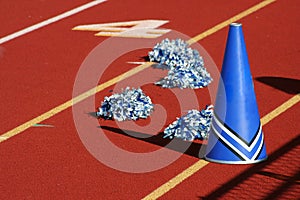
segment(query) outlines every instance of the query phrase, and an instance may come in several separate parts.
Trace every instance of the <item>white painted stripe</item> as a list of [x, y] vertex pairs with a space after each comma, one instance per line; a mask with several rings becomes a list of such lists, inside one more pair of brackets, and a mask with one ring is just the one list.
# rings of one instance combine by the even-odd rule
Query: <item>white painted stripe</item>
[[258, 132], [259, 130], [259, 132], [256, 137], [252, 144], [250, 146], [250, 151], [252, 151], [252, 150], [257, 143], [260, 137], [262, 137], [262, 140], [260, 141], [263, 141], [263, 139], [262, 126], [261, 123]]
[[45, 124], [34, 124], [33, 127], [55, 127], [53, 125]]
[[259, 153], [261, 149], [262, 148], [263, 148], [264, 135], [262, 135], [262, 139], [260, 143], [259, 147], [251, 159], [253, 162]]
[[251, 160], [234, 146], [223, 137], [216, 129], [212, 123], [211, 127], [215, 133], [216, 133], [218, 137], [230, 147], [244, 159], [244, 160], [249, 161]]
[[160, 36], [171, 31], [170, 29], [156, 29], [159, 27], [169, 22], [169, 20], [159, 20], [147, 19], [145, 20], [132, 21], [120, 22], [116, 22], [100, 24], [96, 24], [80, 25], [73, 28], [72, 30], [85, 31], [94, 31], [98, 32], [94, 35], [96, 36], [100, 36], [119, 37], [123, 37], [146, 38], [155, 38]]
[[126, 62], [129, 64], [133, 64], [142, 65], [146, 63], [147, 62]]
[[251, 143], [250, 147], [247, 145], [239, 138], [230, 131], [219, 121], [215, 115], [214, 116], [214, 120], [221, 129], [226, 133], [234, 140], [242, 146], [249, 152], [251, 152], [254, 147], [258, 141], [258, 140], [260, 137], [262, 133], [262, 127], [260, 123], [259, 132], [256, 137], [252, 144]]
[[53, 23], [70, 16], [97, 5], [106, 1], [107, 0], [95, 0], [88, 3], [73, 9], [61, 14], [46, 20], [31, 26], [16, 32], [6, 36], [0, 39], [0, 44], [2, 44], [16, 38], [33, 31]]

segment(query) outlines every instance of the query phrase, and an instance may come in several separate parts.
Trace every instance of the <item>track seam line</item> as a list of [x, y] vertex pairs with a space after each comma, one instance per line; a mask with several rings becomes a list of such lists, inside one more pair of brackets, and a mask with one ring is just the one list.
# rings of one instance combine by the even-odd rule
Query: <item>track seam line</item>
[[97, 5], [106, 1], [107, 0], [95, 0], [80, 6], [71, 10], [65, 12], [61, 14], [43, 21], [41, 22], [28, 27], [13, 33], [2, 38], [0, 38], [0, 44], [2, 44], [16, 38], [26, 34], [43, 27], [73, 15], [78, 13], [82, 11]]

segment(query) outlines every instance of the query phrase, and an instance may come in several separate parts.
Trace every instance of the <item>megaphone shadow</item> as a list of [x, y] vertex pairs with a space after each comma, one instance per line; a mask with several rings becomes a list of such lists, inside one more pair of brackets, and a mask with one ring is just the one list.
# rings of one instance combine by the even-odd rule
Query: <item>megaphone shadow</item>
[[[165, 147], [178, 152], [194, 157], [199, 158], [203, 158], [204, 156], [206, 145], [198, 143], [188, 141], [184, 141], [180, 139], [175, 138], [172, 140], [176, 140], [176, 145], [167, 145], [169, 144], [171, 140], [169, 139], [165, 139], [163, 138], [163, 134], [162, 132], [157, 134], [158, 135], [151, 135], [144, 133], [134, 131], [130, 130], [126, 130], [113, 127], [105, 126], [100, 126], [98, 127], [115, 133], [116, 133], [132, 138], [136, 139], [153, 144], [163, 147]], [[188, 144], [189, 147], [187, 149], [185, 148]]]
[[[297, 147], [299, 150], [300, 142], [300, 135], [290, 139], [289, 141], [269, 155], [268, 159], [264, 162], [253, 165], [246, 170], [242, 172], [204, 197], [205, 196], [199, 196], [199, 199], [205, 200], [216, 199], [222, 199], [223, 195], [230, 194], [231, 191], [239, 193], [243, 196], [252, 197], [248, 195], [262, 195], [259, 197], [265, 197], [262, 199], [280, 199], [284, 193], [294, 186], [299, 185], [300, 170], [296, 171], [293, 175], [287, 176], [285, 171], [291, 172], [289, 166], [299, 166], [299, 156], [297, 157], [294, 156], [297, 151]], [[274, 181], [272, 182], [269, 181], [268, 186], [276, 183], [276, 187], [271, 187], [267, 189], [261, 188], [251, 187], [247, 184], [255, 183], [258, 185], [263, 182], [265, 176], [273, 179], [266, 179]], [[275, 173], [269, 170], [275, 169], [273, 168], [281, 169]], [[259, 187], [266, 186], [263, 185]], [[288, 160], [288, 163], [285, 162]], [[239, 196], [236, 198], [239, 199]]]
[[263, 76], [261, 77], [257, 77], [256, 80], [260, 82], [270, 86], [274, 88], [282, 91], [289, 94], [296, 94], [300, 93], [300, 80], [288, 78], [282, 77]]

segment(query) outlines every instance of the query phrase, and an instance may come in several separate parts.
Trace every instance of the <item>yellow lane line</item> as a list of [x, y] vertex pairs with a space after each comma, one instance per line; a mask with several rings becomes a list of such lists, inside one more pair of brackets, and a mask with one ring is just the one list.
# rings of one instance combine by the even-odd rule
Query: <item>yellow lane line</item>
[[[35, 124], [39, 123], [53, 116], [79, 102], [90, 96], [95, 94], [106, 88], [139, 72], [152, 65], [149, 63], [145, 63], [131, 70], [104, 83], [97, 86], [78, 96], [58, 106], [39, 116], [28, 121], [1, 135], [0, 139], [0, 143], [24, 131], [29, 128]], [[255, 11], [275, 1], [276, 0], [266, 0], [231, 18], [196, 36], [187, 41], [190, 45], [191, 44], [198, 41], [212, 34], [233, 22], [232, 20], [237, 20], [245, 17], [247, 13], [250, 14]]]
[[[156, 189], [145, 197], [144, 196], [143, 200], [149, 200], [156, 199], [160, 197], [175, 187], [183, 181], [191, 176], [209, 163], [204, 160], [199, 160], [191, 166], [167, 182]], [[237, 21], [244, 17], [249, 15], [254, 12], [276, 1], [274, 0], [266, 0], [236, 15], [229, 19], [198, 35], [194, 37], [187, 41], [190, 44], [194, 43], [216, 32], [232, 23]], [[273, 119], [291, 107], [299, 102], [300, 99], [299, 94], [293, 97], [277, 108], [273, 111], [268, 114], [261, 119], [262, 125], [266, 124]]]
[[[191, 176], [209, 163], [210, 162], [208, 162], [204, 160], [200, 160], [196, 162], [191, 166], [167, 182], [156, 189], [148, 195], [142, 199], [145, 200], [149, 200], [156, 199], [160, 197], [175, 187], [183, 181]], [[297, 94], [271, 112], [267, 114], [262, 118], [261, 117], [261, 122], [263, 126], [296, 104], [300, 101], [300, 94]]]
[[108, 87], [133, 75], [147, 68], [153, 64], [154, 63], [148, 62], [145, 63], [118, 76], [89, 90], [66, 102], [52, 109], [37, 117], [32, 119], [1, 135], [0, 136], [0, 143], [22, 132], [31, 127], [35, 124], [37, 124], [61, 112], [87, 98], [103, 90]]
[[[40, 122], [45, 120], [53, 116], [79, 102], [101, 91], [110, 86], [135, 74], [149, 67], [153, 63], [145, 63], [133, 69], [91, 89], [84, 93], [62, 104], [39, 116], [9, 131], [1, 135], [0, 136], [0, 143], [16, 135], [29, 128], [33, 125]], [[199, 160], [191, 166], [155, 190], [143, 199], [156, 199], [169, 191], [183, 181], [195, 173], [208, 164], [208, 162], [203, 160]], [[190, 44], [194, 43], [214, 33], [227, 26], [231, 23], [236, 21], [266, 6], [275, 1], [276, 0], [266, 0], [250, 8], [227, 20], [202, 33], [187, 41]], [[298, 94], [293, 97], [270, 113], [265, 116], [261, 119], [263, 126], [279, 115], [300, 101], [300, 95]]]
[[262, 125], [266, 124], [270, 121], [277, 117], [279, 115], [284, 112], [288, 109], [296, 104], [300, 101], [300, 93], [291, 98], [287, 101], [283, 103], [283, 104], [279, 106], [275, 109], [263, 117], [261, 120]]
[[237, 21], [241, 19], [266, 6], [276, 1], [277, 0], [265, 0], [258, 4], [234, 16], [227, 20], [222, 22], [200, 34], [194, 37], [187, 41], [188, 44], [192, 44], [218, 31], [232, 23]]
[[179, 174], [162, 185], [145, 197], [141, 200], [151, 200], [156, 199], [160, 197], [175, 187], [180, 183], [191, 176], [202, 168], [208, 164], [208, 162], [204, 160], [199, 160]]

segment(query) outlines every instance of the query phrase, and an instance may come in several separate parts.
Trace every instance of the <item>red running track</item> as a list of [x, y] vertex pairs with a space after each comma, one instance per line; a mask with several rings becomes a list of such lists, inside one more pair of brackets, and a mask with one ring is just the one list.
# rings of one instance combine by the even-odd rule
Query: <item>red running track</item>
[[[2, 113], [0, 131], [4, 133], [25, 122], [72, 98], [72, 91], [76, 74], [83, 60], [93, 48], [106, 39], [105, 37], [96, 37], [90, 32], [71, 31], [73, 27], [79, 24], [101, 23], [142, 19], [167, 19], [171, 22], [162, 27], [176, 30], [190, 36], [194, 36], [246, 9], [254, 5], [260, 1], [249, 1], [242, 4], [238, 1], [223, 2], [185, 1], [170, 2], [166, 1], [154, 4], [153, 1], [127, 1], [126, 4], [111, 0], [80, 13], [5, 43], [1, 45], [2, 56], [0, 63], [2, 70], [0, 74], [1, 82], [1, 105]], [[108, 167], [95, 159], [85, 148], [79, 138], [73, 122], [72, 110], [70, 108], [40, 123], [54, 125], [54, 128], [38, 127], [28, 129], [16, 136], [0, 144], [0, 199], [140, 199], [172, 178], [197, 161], [197, 157], [200, 146], [196, 143], [174, 163], [160, 170], [148, 173], [136, 174], [121, 172]], [[280, 0], [242, 19], [249, 58], [261, 116], [265, 115], [296, 94], [280, 89], [277, 83], [275, 88], [256, 80], [260, 77], [278, 77], [299, 79], [299, 57], [297, 56], [299, 45], [297, 38], [299, 34], [297, 2]], [[231, 198], [231, 194], [238, 184], [250, 185], [248, 176], [242, 173], [246, 170], [254, 174], [277, 162], [284, 172], [289, 170], [285, 162], [297, 162], [300, 153], [294, 153], [294, 160], [276, 161], [274, 152], [299, 135], [299, 124], [294, 122], [299, 114], [299, 104], [264, 126], [264, 130], [268, 153], [275, 161], [254, 169], [250, 166], [209, 164], [166, 194], [161, 198], [166, 199], [195, 199], [207, 196], [213, 198], [220, 196]], [[10, 2], [3, 2], [1, 19], [6, 28], [1, 30], [1, 37], [22, 28], [83, 4], [88, 1], [82, 1], [58, 3], [32, 0], [30, 4], [20, 1], [18, 8]], [[112, 127], [104, 132], [115, 144], [124, 149], [135, 152], [148, 152], [161, 148], [165, 143], [162, 139], [148, 140], [140, 140], [116, 133], [116, 123], [111, 121], [100, 121], [101, 126]], [[178, 104], [170, 104], [170, 99], [175, 99], [171, 92], [147, 84], [143, 89], [153, 96], [153, 100], [162, 104], [168, 112], [165, 126], [179, 116]], [[221, 66], [226, 37], [228, 29], [223, 29], [199, 42], [209, 53], [215, 61], [217, 66]], [[106, 72], [103, 81], [107, 80], [137, 66], [125, 63], [129, 61], [140, 61], [140, 57], [146, 55], [147, 51], [143, 50], [124, 55], [113, 63]], [[210, 102], [205, 89], [197, 92], [201, 107]], [[97, 103], [101, 101], [113, 87], [109, 87], [96, 95]], [[140, 77], [147, 76], [151, 73], [158, 73], [150, 69], [130, 78], [133, 82]], [[283, 157], [299, 150], [296, 149], [280, 153]], [[268, 177], [267, 183], [277, 182], [278, 179]], [[34, 17], [30, 21], [26, 19], [27, 12]], [[146, 120], [138, 123], [144, 125], [151, 122]], [[158, 134], [149, 130], [143, 132], [149, 134]], [[12, 12], [4, 12], [10, 7], [17, 15]], [[284, 175], [291, 178], [293, 171]], [[247, 195], [254, 195], [255, 191], [250, 191]], [[256, 195], [262, 197], [270, 192]], [[271, 166], [268, 172], [275, 173]], [[299, 186], [291, 191], [299, 191]], [[279, 187], [275, 183], [272, 189]], [[232, 193], [237, 196], [242, 192]], [[238, 179], [239, 173], [243, 178]], [[221, 184], [225, 189], [220, 189]]]

